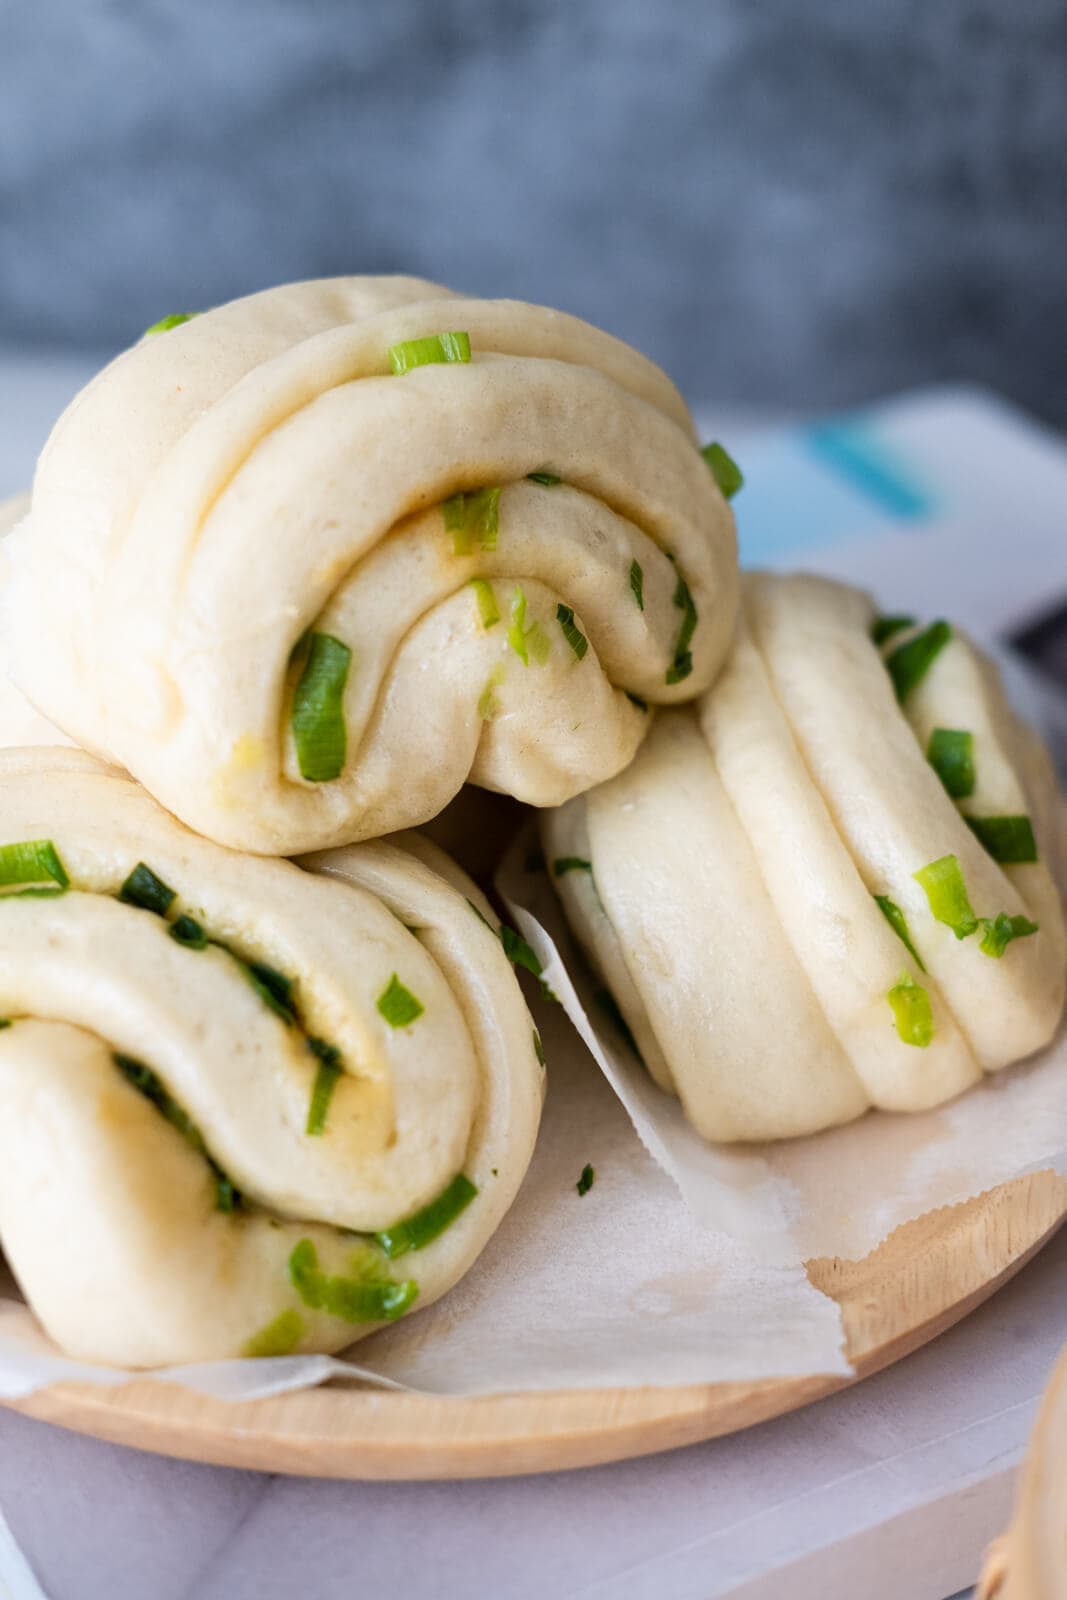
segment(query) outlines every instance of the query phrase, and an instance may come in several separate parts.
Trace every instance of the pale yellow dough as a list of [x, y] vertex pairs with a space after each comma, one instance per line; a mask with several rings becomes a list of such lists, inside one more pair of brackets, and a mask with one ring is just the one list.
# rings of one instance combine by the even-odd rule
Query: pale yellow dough
[[[130, 779], [79, 751], [38, 749], [0, 752], [0, 844], [51, 839], [72, 882], [61, 896], [5, 898], [0, 910], [8, 925], [0, 949], [0, 1080], [0, 1243], [31, 1305], [57, 1343], [76, 1358], [138, 1368], [235, 1356], [285, 1313], [294, 1350], [333, 1352], [373, 1329], [306, 1306], [290, 1278], [289, 1257], [300, 1240], [312, 1240], [323, 1272], [343, 1276], [366, 1270], [419, 1285], [415, 1311], [442, 1295], [469, 1268], [506, 1213], [528, 1167], [540, 1116], [543, 1076], [532, 1022], [484, 897], [441, 851], [414, 834], [327, 852], [298, 864], [235, 853], [190, 833]], [[475, 1199], [437, 1240], [392, 1262], [364, 1237], [412, 1215], [440, 1195], [460, 1172], [478, 1188]], [[233, 1214], [216, 1209], [216, 1187], [208, 1162], [120, 1072], [114, 1053], [148, 1065], [201, 1133], [208, 1152], [246, 1199]], [[177, 893], [168, 920], [184, 912], [230, 948], [189, 949], [171, 938], [166, 918], [116, 899], [118, 888], [140, 861]], [[344, 1060], [321, 1136], [305, 1132], [317, 1066], [310, 1035], [336, 1046]], [[268, 964], [293, 980], [300, 1024], [286, 1024], [263, 1000], [236, 957]], [[404, 1026], [391, 1026], [377, 1004], [395, 974], [424, 1010]]]
[[[0, 639], [0, 747], [15, 746], [70, 745], [71, 741], [39, 712], [14, 684], [8, 674], [5, 647]], [[29, 495], [22, 495], [0, 503], [0, 595], [4, 592], [7, 582], [7, 564], [9, 548], [6, 536], [28, 514], [30, 503]]]
[[[285, 855], [381, 835], [434, 817], [467, 780], [541, 806], [558, 804], [627, 766], [645, 734], [648, 719], [623, 691], [662, 705], [691, 699], [708, 688], [728, 649], [738, 604], [734, 519], [698, 451], [686, 405], [661, 371], [629, 347], [570, 316], [518, 302], [471, 300], [413, 278], [348, 278], [290, 285], [229, 304], [142, 340], [97, 376], [60, 419], [39, 463], [30, 516], [13, 534], [7, 602], [14, 678], [38, 706], [80, 745], [131, 771], [167, 808], [206, 835], [238, 848]], [[339, 777], [314, 783], [302, 778], [290, 726], [294, 647], [308, 629], [336, 636], [353, 651], [343, 699], [348, 751]], [[457, 492], [501, 486], [497, 548], [457, 555], [441, 506]], [[473, 359], [391, 375], [387, 351], [401, 341], [456, 329], [469, 333]], [[547, 660], [523, 662], [507, 640], [518, 591], [548, 644]], [[685, 611], [678, 594], [681, 573], [697, 610], [690, 674], [668, 684]], [[491, 581], [501, 621], [485, 628], [470, 579]], [[579, 659], [559, 624], [557, 606], [569, 606], [589, 648]], [[630, 587], [634, 561], [643, 571], [643, 610]], [[542, 469], [565, 480], [548, 488], [527, 478]]]
[[[570, 856], [593, 863], [555, 879], [571, 924], [614, 995], [652, 1076], [680, 1098], [690, 1122], [710, 1141], [756, 1141], [804, 1134], [855, 1118], [871, 1106], [913, 1112], [938, 1104], [1050, 1042], [1063, 1009], [1067, 955], [1061, 900], [1047, 862], [1056, 855], [1059, 796], [1041, 741], [1007, 707], [994, 669], [957, 629], [902, 708], [870, 631], [875, 612], [868, 596], [825, 579], [752, 574], [745, 578], [742, 619], [735, 648], [715, 687], [693, 710], [664, 712], [628, 770], [544, 818], [543, 829], [549, 861]], [[948, 854], [956, 856], [977, 917], [1026, 916], [1040, 931], [1010, 942], [999, 960], [981, 952], [982, 929], [963, 940], [935, 917], [915, 872]], [[997, 865], [967, 826], [964, 816], [1030, 815], [1040, 850], [1035, 864]], [[973, 733], [975, 793], [957, 802], [950, 797], [924, 754], [935, 726]], [[930, 1001], [934, 1034], [925, 1048], [901, 1039], [887, 994], [904, 979], [924, 988]], [[874, 900], [886, 895], [903, 913], [924, 973]], [[900, 632], [885, 648], [886, 654], [910, 636]]]

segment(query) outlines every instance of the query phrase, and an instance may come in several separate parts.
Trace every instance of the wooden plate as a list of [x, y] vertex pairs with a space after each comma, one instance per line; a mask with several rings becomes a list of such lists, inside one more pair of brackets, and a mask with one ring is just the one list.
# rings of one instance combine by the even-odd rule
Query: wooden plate
[[211, 1399], [174, 1385], [143, 1379], [114, 1389], [84, 1384], [55, 1385], [11, 1404], [23, 1412], [106, 1440], [204, 1462], [315, 1476], [388, 1480], [496, 1476], [572, 1468], [632, 1457], [727, 1434], [807, 1404], [891, 1364], [950, 1327], [1016, 1273], [1067, 1218], [1067, 1179], [1041, 1172], [1002, 1186], [967, 1204], [933, 1212], [896, 1230], [875, 1252], [858, 1263], [829, 1257], [808, 1263], [809, 1279], [840, 1304], [856, 1379], [825, 1377], [665, 1388], [565, 1391], [449, 1399], [338, 1385], [238, 1405]]

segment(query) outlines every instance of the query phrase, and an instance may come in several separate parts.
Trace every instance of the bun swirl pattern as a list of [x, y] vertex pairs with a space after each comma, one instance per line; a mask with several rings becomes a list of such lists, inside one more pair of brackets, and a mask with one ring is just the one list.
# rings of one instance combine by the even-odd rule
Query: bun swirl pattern
[[934, 1106], [1050, 1042], [1063, 1009], [1067, 952], [1059, 893], [1048, 864], [1055, 856], [1061, 804], [1045, 748], [1007, 707], [995, 670], [960, 633], [942, 621], [922, 628], [908, 618], [878, 618], [867, 595], [822, 579], [754, 574], [745, 579], [742, 627], [726, 669], [695, 710], [663, 713], [630, 769], [544, 819], [546, 848], [569, 919], [610, 989], [652, 1076], [681, 1099], [689, 1120], [711, 1141], [762, 1140], [805, 1134], [858, 1116], [871, 1106], [907, 1112]]
[[696, 445], [686, 405], [661, 371], [626, 345], [569, 316], [523, 303], [466, 299], [418, 280], [352, 278], [291, 285], [224, 306], [143, 339], [98, 376], [60, 419], [39, 464], [30, 518], [16, 534], [9, 611], [15, 680], [78, 743], [123, 766], [191, 827], [237, 848], [286, 855], [384, 834], [433, 817], [468, 779], [537, 805], [557, 804], [626, 766], [647, 730], [646, 704], [684, 701], [707, 689], [729, 646], [738, 601], [733, 517]]
[[300, 865], [238, 854], [189, 833], [131, 780], [80, 752], [55, 749], [0, 752], [0, 919], [0, 1241], [29, 1302], [58, 1344], [79, 1358], [139, 1368], [249, 1354], [332, 1351], [442, 1294], [471, 1266], [513, 1200], [532, 1154], [542, 1099], [541, 1047], [485, 900], [449, 859], [418, 835], [326, 853]]

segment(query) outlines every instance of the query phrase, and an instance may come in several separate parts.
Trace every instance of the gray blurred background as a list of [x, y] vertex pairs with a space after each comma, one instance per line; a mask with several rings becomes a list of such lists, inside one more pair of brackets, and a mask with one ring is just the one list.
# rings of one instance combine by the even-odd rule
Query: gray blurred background
[[973, 378], [992, 384], [1052, 420], [1067, 422], [1067, 168], [1067, 4], [1058, 0], [464, 0], [0, 0], [0, 345], [117, 348], [165, 312], [202, 307], [283, 279], [359, 271], [420, 273], [484, 295], [513, 295], [564, 306], [632, 340], [668, 367], [697, 403], [721, 400], [799, 410], [840, 405], [933, 378]]

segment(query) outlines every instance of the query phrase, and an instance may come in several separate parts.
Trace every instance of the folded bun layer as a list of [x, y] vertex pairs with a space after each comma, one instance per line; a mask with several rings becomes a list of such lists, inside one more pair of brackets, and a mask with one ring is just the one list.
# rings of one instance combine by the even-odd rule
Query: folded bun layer
[[191, 834], [126, 777], [73, 749], [0, 752], [0, 1151], [0, 1243], [33, 1309], [62, 1348], [83, 1359], [139, 1367], [242, 1355], [334, 1350], [444, 1293], [472, 1264], [513, 1200], [531, 1157], [542, 1099], [540, 1044], [485, 901], [445, 855], [416, 835], [321, 854], [301, 865], [239, 854]]
[[546, 848], [569, 919], [609, 986], [650, 1072], [662, 1087], [679, 1095], [689, 1119], [709, 1140], [760, 1140], [803, 1134], [856, 1117], [871, 1106], [910, 1112], [936, 1105], [1050, 1042], [1063, 1009], [1067, 956], [1061, 900], [1049, 864], [1055, 853], [1060, 801], [1048, 758], [1036, 735], [1009, 711], [994, 668], [961, 634], [941, 621], [923, 629], [907, 618], [878, 618], [867, 595], [823, 579], [753, 574], [745, 580], [742, 626], [728, 666], [695, 710], [663, 713], [629, 770], [545, 818]]
[[686, 406], [663, 373], [629, 347], [575, 319], [534, 305], [466, 299], [417, 280], [351, 278], [292, 285], [223, 306], [144, 339], [96, 377], [60, 420], [40, 460], [30, 516], [15, 534], [8, 608], [15, 678], [37, 706], [83, 746], [125, 767], [189, 826], [234, 847], [286, 855], [384, 834], [435, 816], [467, 779], [538, 805], [557, 804], [625, 767], [647, 731], [645, 704], [688, 700], [708, 687], [728, 648], [738, 603], [733, 517], [695, 443]]

